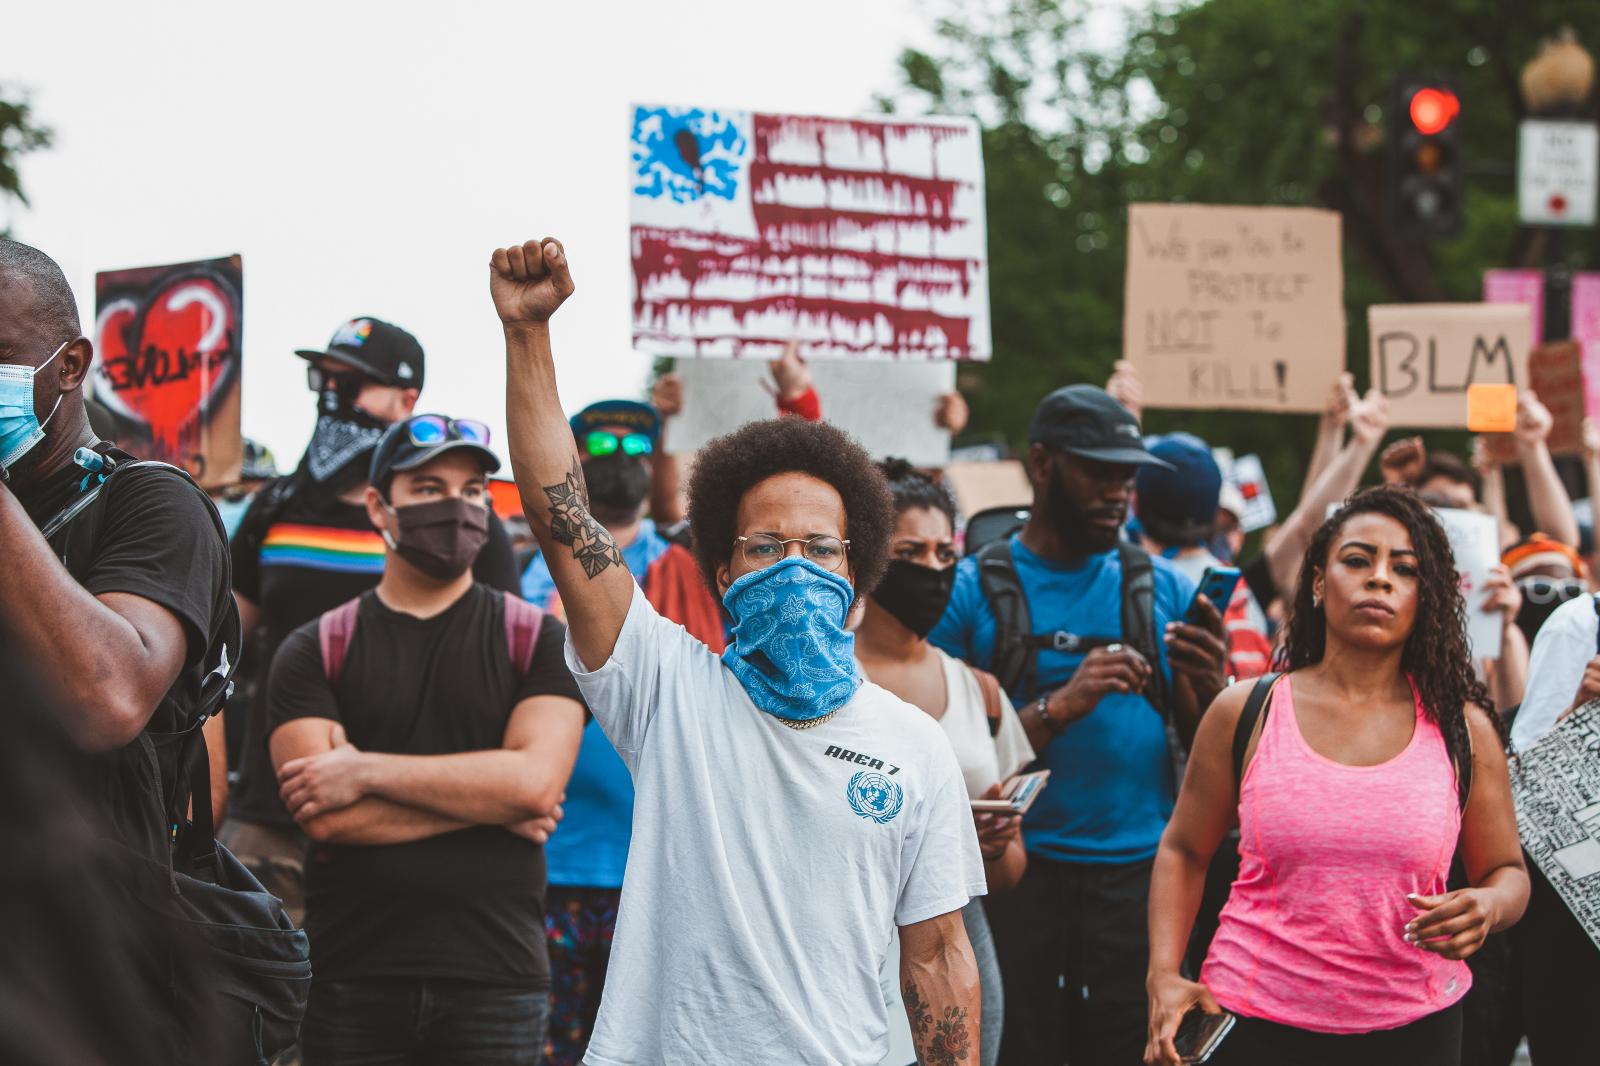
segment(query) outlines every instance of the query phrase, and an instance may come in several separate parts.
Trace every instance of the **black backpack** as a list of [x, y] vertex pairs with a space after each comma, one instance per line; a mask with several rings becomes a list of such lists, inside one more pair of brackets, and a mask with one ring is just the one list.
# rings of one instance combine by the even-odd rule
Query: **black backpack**
[[[158, 783], [139, 800], [160, 809], [169, 832], [166, 854], [157, 858], [117, 841], [136, 895], [177, 938], [198, 949], [219, 1005], [219, 1016], [193, 1020], [194, 1033], [210, 1030], [203, 1049], [189, 1049], [208, 1066], [267, 1066], [276, 1054], [295, 1043], [309, 992], [311, 969], [308, 937], [287, 918], [281, 905], [214, 836], [209, 763], [202, 726], [221, 711], [231, 693], [241, 639], [240, 617], [230, 595], [226, 615], [205, 654], [206, 673], [193, 722], [177, 733], [144, 732], [134, 741], [154, 759], [157, 747], [177, 746], [175, 781]], [[182, 469], [109, 450], [102, 454], [106, 467], [85, 477], [81, 493], [40, 528], [66, 567], [91, 551], [110, 488], [131, 469], [162, 468], [188, 480], [205, 502], [219, 538], [226, 542], [225, 527], [210, 500]]]

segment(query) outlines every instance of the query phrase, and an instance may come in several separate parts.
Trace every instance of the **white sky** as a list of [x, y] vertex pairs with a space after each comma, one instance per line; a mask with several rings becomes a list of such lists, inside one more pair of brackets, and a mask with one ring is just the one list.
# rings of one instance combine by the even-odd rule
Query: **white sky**
[[21, 171], [32, 208], [0, 205], [0, 222], [59, 260], [77, 291], [86, 327], [92, 320], [95, 271], [243, 254], [245, 276], [244, 431], [272, 448], [286, 469], [302, 452], [315, 410], [296, 347], [320, 347], [344, 319], [363, 313], [394, 321], [419, 336], [429, 359], [421, 408], [489, 420], [503, 456], [503, 347], [487, 289], [487, 259], [492, 247], [550, 233], [564, 239], [579, 287], [554, 324], [562, 396], [569, 411], [600, 397], [639, 393], [649, 360], [630, 351], [627, 106], [632, 100], [844, 115], [869, 112], [873, 93], [896, 87], [895, 57], [905, 44], [926, 39], [928, 17], [916, 0], [709, 0], [672, 4], [625, 0], [602, 3], [280, 0], [271, 4], [94, 2], [11, 4], [0, 37], [0, 80], [30, 90], [37, 117], [57, 131], [55, 148], [25, 157]]

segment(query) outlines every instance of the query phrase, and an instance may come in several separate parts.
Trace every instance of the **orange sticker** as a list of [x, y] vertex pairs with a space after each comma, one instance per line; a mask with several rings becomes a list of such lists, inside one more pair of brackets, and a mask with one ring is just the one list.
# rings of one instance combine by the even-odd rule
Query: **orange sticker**
[[1467, 391], [1467, 427], [1470, 431], [1486, 433], [1511, 432], [1516, 428], [1517, 414], [1517, 390], [1514, 384], [1471, 384]]

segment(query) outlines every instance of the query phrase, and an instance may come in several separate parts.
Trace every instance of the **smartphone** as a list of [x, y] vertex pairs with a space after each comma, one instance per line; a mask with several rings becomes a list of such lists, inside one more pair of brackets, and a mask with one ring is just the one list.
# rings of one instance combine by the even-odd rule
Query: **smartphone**
[[1196, 599], [1192, 601], [1185, 613], [1185, 621], [1194, 624], [1199, 624], [1198, 596], [1203, 594], [1220, 614], [1225, 612], [1241, 577], [1241, 571], [1237, 568], [1229, 566], [1212, 566], [1205, 571], [1197, 588]]
[[1009, 791], [1003, 797], [992, 799], [975, 799], [970, 802], [972, 811], [1021, 815], [1026, 813], [1041, 792], [1050, 774], [1048, 769], [1020, 776]]
[[1192, 1008], [1183, 1018], [1174, 1039], [1174, 1046], [1184, 1064], [1202, 1064], [1207, 1062], [1236, 1022], [1236, 1016], [1227, 1012], [1212, 1014], [1206, 1013], [1198, 1008]]

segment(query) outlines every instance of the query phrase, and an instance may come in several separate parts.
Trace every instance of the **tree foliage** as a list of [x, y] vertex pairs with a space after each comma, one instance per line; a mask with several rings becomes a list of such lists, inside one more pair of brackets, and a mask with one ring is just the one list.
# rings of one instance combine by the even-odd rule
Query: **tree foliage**
[[[1522, 114], [1517, 71], [1561, 25], [1583, 26], [1590, 0], [1454, 0], [1444, 5], [1388, 0], [1214, 0], [1129, 14], [1109, 33], [1123, 7], [1042, 0], [967, 0], [936, 22], [932, 47], [902, 54], [900, 88], [883, 102], [892, 109], [977, 115], [984, 128], [995, 361], [962, 370], [976, 434], [1000, 433], [1018, 443], [1037, 398], [1063, 382], [1104, 381], [1120, 351], [1128, 204], [1145, 201], [1329, 206], [1344, 219], [1348, 363], [1360, 382], [1366, 378], [1365, 307], [1374, 302], [1478, 299], [1483, 269], [1541, 262], [1542, 238], [1517, 226], [1513, 171], [1516, 123]], [[1384, 224], [1380, 200], [1385, 114], [1392, 77], [1405, 71], [1454, 77], [1463, 100], [1463, 137], [1470, 179], [1460, 236], [1429, 244], [1399, 236]], [[1315, 426], [1312, 416], [1150, 411], [1145, 422], [1153, 432], [1181, 426], [1264, 459], [1279, 493], [1298, 484]], [[1600, 244], [1591, 230], [1568, 242], [1567, 257], [1575, 269], [1600, 263]]]
[[19, 157], [28, 152], [48, 147], [52, 140], [52, 130], [38, 123], [25, 96], [9, 94], [0, 86], [0, 199], [14, 198], [23, 204], [27, 203], [18, 167]]

